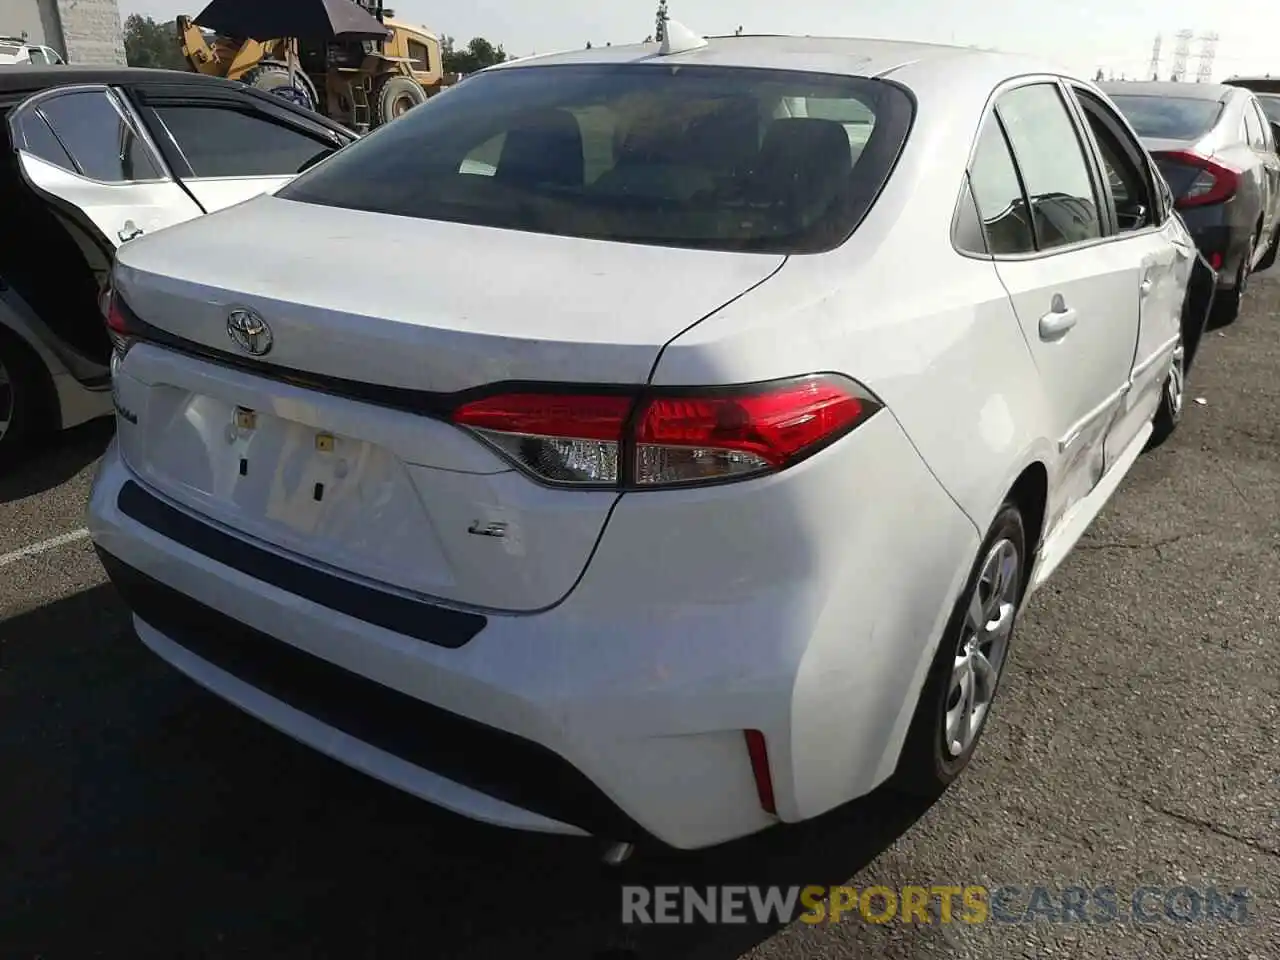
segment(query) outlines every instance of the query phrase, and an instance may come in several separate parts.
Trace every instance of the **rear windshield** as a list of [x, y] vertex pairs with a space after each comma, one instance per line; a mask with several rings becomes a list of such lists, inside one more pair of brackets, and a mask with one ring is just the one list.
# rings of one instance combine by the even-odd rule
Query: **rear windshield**
[[1274, 123], [1280, 123], [1280, 95], [1270, 95], [1258, 94], [1257, 98], [1268, 120]]
[[910, 128], [914, 102], [898, 87], [878, 80], [740, 68], [632, 64], [506, 68], [479, 74], [347, 147], [276, 194], [290, 200], [368, 211], [560, 235], [713, 249], [795, 253], [828, 250], [847, 239], [886, 181]]
[[1140, 137], [1158, 139], [1197, 140], [1206, 134], [1215, 124], [1223, 108], [1221, 103], [1213, 100], [1139, 95], [1114, 95], [1110, 96]]

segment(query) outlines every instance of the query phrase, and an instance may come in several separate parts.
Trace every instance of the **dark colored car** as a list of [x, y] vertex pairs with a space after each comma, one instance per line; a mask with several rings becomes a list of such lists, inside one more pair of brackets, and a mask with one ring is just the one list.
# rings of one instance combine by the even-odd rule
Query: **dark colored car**
[[193, 73], [124, 68], [11, 66], [0, 69], [0, 348], [0, 464], [13, 460], [31, 437], [112, 413], [109, 367], [111, 350], [98, 302], [117, 247], [139, 235], [203, 215], [276, 188], [356, 137], [326, 118], [244, 85]]
[[1270, 123], [1255, 93], [1239, 86], [1166, 82], [1121, 82], [1102, 85], [1147, 147], [1169, 185], [1177, 207], [1203, 254], [1219, 276], [1216, 312], [1219, 324], [1235, 320], [1251, 272], [1267, 269], [1274, 263], [1280, 238], [1280, 128]]

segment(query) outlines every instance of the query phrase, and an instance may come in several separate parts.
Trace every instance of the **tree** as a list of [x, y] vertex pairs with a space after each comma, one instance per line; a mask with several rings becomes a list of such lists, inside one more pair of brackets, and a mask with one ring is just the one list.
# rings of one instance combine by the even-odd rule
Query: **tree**
[[182, 54], [175, 22], [158, 23], [150, 17], [133, 14], [126, 19], [124, 26], [124, 43], [128, 65], [134, 67], [185, 70], [189, 67]]
[[464, 50], [456, 50], [453, 39], [448, 37], [449, 44], [447, 49], [442, 45], [442, 59], [445, 72], [452, 73], [469, 74], [510, 59], [501, 45], [496, 46], [483, 37], [477, 37], [472, 39]]
[[1104, 71], [1099, 67], [1096, 73], [1095, 80], [1097, 82], [1102, 82], [1104, 79]]

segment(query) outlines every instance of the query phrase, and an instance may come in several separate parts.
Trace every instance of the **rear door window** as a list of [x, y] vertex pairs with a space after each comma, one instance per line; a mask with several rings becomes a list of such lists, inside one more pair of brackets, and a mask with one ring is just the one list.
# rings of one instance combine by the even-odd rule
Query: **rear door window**
[[76, 165], [53, 133], [48, 123], [37, 109], [27, 109], [17, 120], [18, 129], [22, 139], [19, 148], [43, 160], [68, 171], [76, 172]]
[[1004, 134], [995, 116], [989, 115], [983, 126], [970, 170], [970, 179], [974, 200], [982, 221], [988, 251], [994, 255], [1015, 255], [1031, 253], [1036, 249], [1029, 208]]
[[1082, 141], [1057, 85], [1050, 83], [1038, 83], [1014, 89], [1000, 96], [996, 109], [1007, 133], [1030, 202], [1037, 247], [1044, 250], [1102, 237], [1099, 203]]
[[37, 102], [40, 111], [70, 156], [77, 171], [86, 177], [106, 183], [118, 183], [161, 179], [162, 175], [133, 125], [118, 108], [106, 90], [81, 90], [56, 95]]
[[1255, 111], [1251, 102], [1246, 102], [1244, 106], [1244, 122], [1247, 144], [1254, 149], [1260, 151], [1266, 149], [1266, 143], [1262, 130], [1262, 125], [1260, 119]]
[[570, 236], [701, 248], [809, 253], [834, 247], [849, 236], [884, 184], [905, 141], [914, 106], [899, 87], [871, 79], [743, 68], [642, 64], [503, 68], [478, 75], [355, 143], [320, 168], [302, 176], [276, 194], [288, 200], [407, 216]]
[[197, 178], [275, 177], [295, 174], [307, 166], [337, 149], [334, 143], [325, 141], [302, 130], [237, 105], [200, 104], [196, 105], [155, 105], [155, 114]]
[[1274, 152], [1275, 148], [1274, 136], [1269, 122], [1259, 103], [1255, 101], [1249, 105], [1254, 115], [1260, 132], [1260, 149], [1266, 152]]

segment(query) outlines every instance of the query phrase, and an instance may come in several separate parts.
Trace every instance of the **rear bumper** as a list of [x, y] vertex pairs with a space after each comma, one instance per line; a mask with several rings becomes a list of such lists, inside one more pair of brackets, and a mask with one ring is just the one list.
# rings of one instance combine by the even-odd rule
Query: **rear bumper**
[[[138, 634], [149, 648], [214, 693], [323, 753], [445, 808], [493, 824], [523, 829], [701, 847], [821, 813], [874, 788], [892, 772], [936, 641], [977, 546], [977, 532], [928, 472], [890, 415], [875, 417], [849, 438], [778, 477], [706, 490], [623, 497], [582, 580], [563, 604], [529, 616], [443, 611], [484, 621], [471, 635], [451, 644], [356, 610], [334, 590], [320, 595], [278, 574], [334, 574], [211, 525], [141, 485], [112, 444], [99, 470], [89, 508], [89, 526], [108, 572], [133, 610]], [[765, 733], [778, 815], [762, 810], [743, 732]], [[270, 569], [221, 554], [193, 530], [204, 527], [284, 564]], [[166, 525], [139, 507], [138, 492], [196, 527]], [[442, 624], [440, 608], [386, 591], [421, 608], [423, 623]], [[385, 589], [338, 575], [350, 588]]]
[[1198, 249], [1216, 270], [1218, 275], [1218, 290], [1230, 290], [1234, 288], [1241, 263], [1248, 254], [1249, 228], [1243, 222], [1237, 223], [1232, 211], [1225, 205], [1220, 204], [1211, 206], [1180, 211]]

